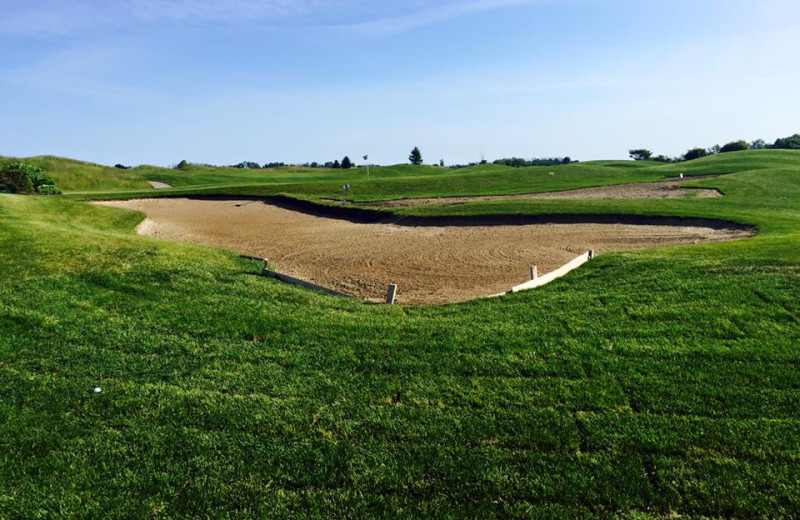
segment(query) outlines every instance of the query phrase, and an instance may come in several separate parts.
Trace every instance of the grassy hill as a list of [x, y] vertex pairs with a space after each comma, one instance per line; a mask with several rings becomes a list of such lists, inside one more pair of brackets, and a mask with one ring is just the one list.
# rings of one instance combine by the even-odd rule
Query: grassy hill
[[[360, 171], [173, 171], [145, 167], [124, 171], [48, 158], [50, 171], [74, 194], [62, 197], [0, 197], [0, 516], [110, 518], [240, 517], [631, 518], [790, 518], [800, 511], [800, 152], [763, 151], [726, 154], [682, 164], [596, 162], [556, 168], [374, 169], [369, 183]], [[719, 199], [599, 201], [517, 200], [406, 208], [406, 214], [627, 213], [717, 217], [758, 226], [759, 235], [749, 240], [604, 255], [569, 276], [539, 290], [500, 298], [439, 307], [385, 307], [325, 296], [250, 275], [252, 267], [233, 253], [135, 236], [140, 214], [84, 204], [79, 199], [142, 195], [140, 180], [159, 180], [183, 187], [169, 193], [286, 193], [313, 199], [339, 195], [340, 183], [351, 181], [358, 199], [544, 191], [669, 177], [677, 175], [729, 174], [696, 182], [725, 192]]]

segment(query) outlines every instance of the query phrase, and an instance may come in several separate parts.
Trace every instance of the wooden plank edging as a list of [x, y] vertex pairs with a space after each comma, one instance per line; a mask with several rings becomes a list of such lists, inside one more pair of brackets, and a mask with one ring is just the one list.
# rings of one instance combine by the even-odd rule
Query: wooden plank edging
[[546, 274], [514, 287], [513, 286], [509, 293], [515, 293], [540, 287], [562, 277], [586, 263], [594, 256], [593, 251], [588, 251], [559, 268]]
[[263, 276], [275, 279], [290, 284], [295, 285], [314, 290], [336, 296], [351, 298], [354, 298], [351, 295], [331, 289], [294, 277], [274, 271], [266, 270], [262, 272]]

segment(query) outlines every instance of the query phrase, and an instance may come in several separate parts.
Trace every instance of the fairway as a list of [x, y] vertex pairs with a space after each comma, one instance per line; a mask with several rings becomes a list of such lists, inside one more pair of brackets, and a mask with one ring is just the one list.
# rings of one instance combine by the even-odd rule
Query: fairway
[[697, 188], [687, 188], [682, 185], [696, 179], [671, 179], [666, 181], [656, 182], [616, 184], [608, 186], [581, 188], [569, 190], [509, 195], [476, 195], [461, 197], [407, 198], [393, 200], [360, 202], [355, 205], [379, 207], [407, 207], [434, 204], [447, 204], [486, 201], [542, 199], [559, 200], [603, 200], [626, 199], [657, 199], [702, 197], [700, 198], [719, 197], [725, 195], [717, 189]]
[[744, 227], [718, 222], [665, 220], [662, 224], [603, 223], [584, 218], [571, 223], [550, 222], [528, 223], [518, 217], [504, 221], [487, 217], [465, 220], [434, 218], [365, 223], [348, 221], [346, 216], [324, 217], [284, 208], [258, 200], [208, 200], [183, 199], [151, 199], [99, 203], [106, 206], [142, 211], [149, 217], [138, 228], [139, 234], [225, 248], [241, 253], [270, 259], [272, 266], [284, 273], [373, 302], [383, 301], [389, 283], [399, 284], [398, 304], [450, 303], [499, 294], [529, 279], [531, 266], [537, 266], [542, 274], [555, 270], [589, 249], [601, 254], [611, 251], [621, 251], [744, 238], [753, 233]]

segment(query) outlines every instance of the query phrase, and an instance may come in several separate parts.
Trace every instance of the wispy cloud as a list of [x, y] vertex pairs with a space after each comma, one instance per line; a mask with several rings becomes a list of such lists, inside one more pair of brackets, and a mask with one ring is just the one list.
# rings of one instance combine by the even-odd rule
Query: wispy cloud
[[261, 22], [276, 23], [289, 20], [300, 24], [344, 28], [381, 34], [399, 32], [475, 13], [537, 2], [542, 0], [405, 0], [401, 5], [393, 0], [105, 0], [75, 0], [68, 2], [61, 0], [40, 0], [36, 1], [10, 0], [0, 20], [0, 32], [33, 35], [73, 35], [88, 29], [105, 26], [123, 26], [135, 23], [143, 24], [159, 22], [194, 23], [200, 22], [239, 23]]
[[424, 26], [431, 25], [452, 19], [482, 12], [536, 3], [540, 3], [545, 0], [475, 0], [471, 1], [450, 2], [416, 11], [411, 13], [398, 16], [393, 16], [342, 26], [346, 28], [379, 34], [388, 33], [397, 33]]
[[31, 2], [19, 0], [10, 0], [0, 20], [0, 32], [23, 34], [34, 36], [46, 34], [71, 35], [87, 29], [105, 26], [120, 26], [134, 23], [171, 22], [235, 22], [279, 20], [291, 17], [306, 16], [322, 10], [345, 6], [353, 0], [229, 0], [76, 0], [68, 2], [61, 0], [42, 0]]
[[0, 67], [0, 84], [32, 91], [42, 91], [50, 93], [64, 94], [107, 103], [138, 104], [147, 103], [157, 96], [156, 92], [123, 79], [125, 68], [141, 60], [141, 56], [134, 50], [108, 46], [89, 45], [73, 47], [57, 51], [38, 61], [19, 67], [4, 70]]

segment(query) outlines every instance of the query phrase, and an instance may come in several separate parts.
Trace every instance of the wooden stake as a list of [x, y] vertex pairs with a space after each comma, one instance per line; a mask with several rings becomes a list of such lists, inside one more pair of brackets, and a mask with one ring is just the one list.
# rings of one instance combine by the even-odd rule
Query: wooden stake
[[531, 280], [534, 280], [538, 278], [538, 267], [536, 266], [532, 266], [530, 269], [531, 276]]
[[395, 284], [390, 284], [388, 289], [386, 303], [392, 306], [395, 302], [397, 290], [397, 285]]

